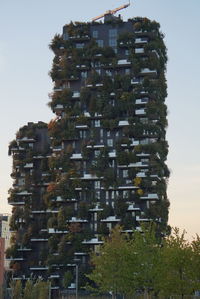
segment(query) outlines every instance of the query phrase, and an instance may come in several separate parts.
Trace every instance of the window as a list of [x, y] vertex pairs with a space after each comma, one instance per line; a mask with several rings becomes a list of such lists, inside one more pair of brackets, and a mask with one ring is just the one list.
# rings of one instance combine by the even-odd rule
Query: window
[[84, 43], [77, 43], [76, 46], [77, 49], [82, 49], [84, 47]]
[[111, 131], [107, 131], [107, 137], [110, 137], [111, 135]]
[[104, 133], [103, 129], [100, 129], [100, 138], [103, 138], [103, 133]]
[[114, 199], [115, 197], [115, 191], [112, 191], [111, 194], [111, 199]]
[[117, 42], [116, 38], [110, 38], [109, 41], [109, 46], [112, 47], [117, 47]]
[[66, 40], [70, 39], [69, 38], [69, 36], [67, 32], [66, 31], [63, 35], [63, 39]]
[[100, 199], [100, 191], [96, 191], [96, 199]]
[[96, 41], [99, 47], [103, 47], [104, 45], [104, 41], [102, 40], [98, 40]]
[[81, 78], [82, 78], [86, 79], [87, 77], [87, 71], [83, 71], [82, 73], [81, 71]]
[[100, 152], [100, 150], [95, 150], [94, 152], [95, 158], [99, 156]]
[[113, 147], [113, 139], [108, 139], [107, 141], [107, 145], [110, 147]]
[[94, 38], [98, 38], [98, 31], [96, 30], [95, 29], [92, 33], [92, 37]]
[[96, 127], [100, 127], [100, 120], [95, 120], [94, 123], [95, 128]]
[[140, 118], [140, 122], [144, 124], [148, 124], [148, 118]]
[[125, 69], [125, 74], [127, 74], [125, 75], [130, 74], [130, 69]]
[[96, 181], [94, 182], [95, 188], [96, 189], [100, 189], [100, 181]]
[[117, 37], [117, 29], [110, 29], [109, 32], [109, 37]]
[[96, 69], [96, 71], [100, 76], [101, 74], [101, 69]]
[[128, 176], [128, 170], [123, 170], [122, 173], [123, 178], [127, 178]]
[[112, 71], [108, 70], [106, 70], [106, 75], [108, 76], [112, 76]]
[[125, 55], [128, 56], [129, 54], [129, 50], [126, 49], [125, 51]]
[[122, 196], [124, 197], [122, 198], [127, 198], [128, 196], [128, 191], [123, 191]]
[[86, 138], [86, 131], [84, 130], [80, 130], [80, 138]]

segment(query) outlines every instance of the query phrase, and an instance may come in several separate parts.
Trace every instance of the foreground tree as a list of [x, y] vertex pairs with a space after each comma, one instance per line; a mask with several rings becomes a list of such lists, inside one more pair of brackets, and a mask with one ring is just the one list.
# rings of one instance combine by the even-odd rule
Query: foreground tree
[[133, 234], [133, 239], [121, 232], [122, 229], [118, 226], [114, 228], [109, 238], [105, 239], [105, 243], [101, 247], [98, 253], [93, 253], [91, 259], [92, 263], [94, 266], [93, 272], [88, 276], [98, 286], [100, 291], [107, 292], [112, 292], [114, 295], [119, 294], [133, 296], [138, 291], [144, 292], [147, 295], [152, 292], [157, 276], [156, 268], [158, 261], [158, 255], [159, 247], [155, 235], [155, 226], [151, 225], [150, 227], [143, 227], [143, 233], [136, 231]]
[[161, 259], [160, 268], [158, 269], [160, 278], [157, 286], [160, 291], [160, 294], [167, 296], [174, 295], [178, 295], [182, 297], [182, 298], [186, 295], [193, 295], [196, 290], [200, 289], [199, 272], [200, 269], [198, 264], [198, 270], [196, 271], [195, 269], [197, 265], [196, 264], [197, 259], [195, 255], [199, 256], [200, 252], [199, 251], [200, 247], [198, 242], [197, 251], [193, 250], [191, 245], [185, 238], [185, 230], [181, 234], [178, 228], [174, 228], [170, 236], [165, 239], [163, 247], [161, 251]]
[[129, 240], [126, 239], [126, 236], [121, 234], [121, 228], [117, 225], [113, 230], [110, 237], [107, 238], [102, 246], [100, 247], [99, 252], [92, 253], [91, 258], [91, 262], [94, 266], [93, 272], [88, 276], [91, 280], [95, 282], [101, 292], [112, 292], [114, 298], [116, 294], [126, 294], [130, 292], [130, 288], [127, 292], [127, 285], [131, 285], [128, 280], [128, 273], [127, 271], [129, 263]]

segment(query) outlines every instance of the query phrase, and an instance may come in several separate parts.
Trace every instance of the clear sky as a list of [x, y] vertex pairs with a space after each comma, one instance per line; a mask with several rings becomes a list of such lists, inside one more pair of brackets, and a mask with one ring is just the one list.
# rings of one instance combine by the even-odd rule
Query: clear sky
[[[53, 55], [47, 47], [55, 33], [61, 33], [63, 25], [71, 21], [87, 21], [109, 9], [113, 9], [127, 2], [124, 0], [72, 0], [0, 0], [0, 102], [1, 106], [0, 129], [1, 134], [0, 151], [0, 212], [7, 212], [11, 210], [7, 203], [7, 191], [12, 183], [10, 177], [11, 169], [11, 159], [7, 155], [8, 143], [13, 139], [18, 128], [30, 121], [36, 122], [40, 120], [48, 122], [53, 115], [46, 105], [49, 100], [48, 95], [52, 88], [52, 83], [47, 71], [50, 71]], [[200, 0], [132, 0], [132, 6], [122, 12], [124, 19], [140, 16], [157, 20], [161, 25], [161, 29], [165, 34], [165, 40], [168, 50], [169, 61], [167, 74], [168, 84], [168, 96], [167, 100], [169, 125], [167, 136], [170, 147], [168, 165], [171, 170], [171, 176], [169, 182], [168, 195], [171, 202], [169, 223], [173, 226], [185, 228], [190, 236], [200, 233], [200, 140], [198, 132], [200, 125], [200, 38], [200, 16]]]

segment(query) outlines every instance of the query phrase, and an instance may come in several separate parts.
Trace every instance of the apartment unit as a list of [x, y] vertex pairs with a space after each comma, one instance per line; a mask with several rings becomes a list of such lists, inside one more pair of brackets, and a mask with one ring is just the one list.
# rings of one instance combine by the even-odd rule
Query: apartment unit
[[14, 159], [13, 176], [15, 180], [14, 187], [11, 191], [9, 201], [14, 206], [11, 224], [12, 230], [16, 232], [16, 241], [9, 254], [15, 271], [14, 277], [26, 279], [39, 276], [51, 280], [52, 289], [75, 288], [75, 266], [79, 262], [79, 287], [84, 286], [87, 280], [85, 275], [89, 270], [89, 253], [91, 249], [97, 250], [102, 241], [102, 236], [108, 235], [110, 230], [117, 224], [122, 225], [125, 232], [131, 233], [134, 227], [140, 231], [141, 223], [155, 221], [158, 225], [160, 232], [165, 232], [167, 225], [169, 204], [166, 192], [166, 187], [169, 171], [165, 163], [168, 150], [168, 146], [165, 137], [167, 122], [167, 110], [165, 99], [167, 95], [165, 75], [167, 56], [162, 34], [159, 30], [159, 24], [144, 18], [134, 18], [125, 22], [120, 18], [108, 14], [103, 22], [81, 23], [71, 23], [64, 26], [62, 35], [56, 35], [50, 45], [55, 55], [50, 75], [54, 83], [54, 87], [49, 105], [56, 117], [48, 124], [48, 132], [45, 124], [29, 124], [20, 130], [16, 140], [11, 144], [10, 149]]

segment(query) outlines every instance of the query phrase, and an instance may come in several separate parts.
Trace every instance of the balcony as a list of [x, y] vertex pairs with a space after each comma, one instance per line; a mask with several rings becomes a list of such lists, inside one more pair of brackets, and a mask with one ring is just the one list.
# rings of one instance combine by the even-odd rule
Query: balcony
[[130, 66], [131, 64], [131, 62], [126, 59], [120, 59], [122, 60], [118, 60], [117, 64], [119, 65], [117, 66]]
[[129, 126], [129, 124], [128, 120], [122, 120], [124, 121], [119, 121], [118, 125], [119, 127], [122, 126]]
[[89, 221], [84, 219], [79, 219], [75, 217], [72, 217], [70, 221], [69, 219], [69, 223], [86, 223]]
[[147, 44], [148, 42], [148, 38], [136, 38], [135, 40], [135, 44]]
[[24, 168], [29, 169], [33, 168], [33, 166], [34, 168], [33, 163], [26, 163], [24, 166]]
[[32, 195], [32, 193], [27, 191], [21, 191], [23, 192], [16, 193], [16, 195], [21, 196], [28, 196]]
[[135, 54], [143, 54], [145, 52], [144, 49], [145, 48], [136, 48], [135, 50]]
[[143, 68], [143, 70], [142, 68], [140, 72], [142, 75], [146, 75], [157, 76], [157, 70], [151, 70], [148, 68]]
[[24, 138], [17, 139], [17, 141], [22, 142], [30, 143], [34, 143], [35, 141], [35, 139], [34, 138], [22, 137]]
[[99, 177], [96, 176], [91, 174], [84, 174], [84, 176], [80, 178], [83, 180], [99, 180]]
[[134, 85], [142, 84], [143, 80], [142, 78], [140, 79], [133, 79], [131, 80], [131, 84]]
[[144, 172], [138, 172], [136, 175], [136, 177], [145, 178], [146, 177], [146, 173]]
[[49, 269], [48, 267], [42, 266], [38, 266], [34, 267], [30, 267], [29, 269], [32, 271], [45, 271]]
[[146, 113], [145, 109], [136, 109], [135, 112], [136, 115], [146, 115]]
[[31, 248], [27, 248], [23, 247], [25, 248], [18, 248], [17, 251], [22, 252], [28, 252], [33, 250]]
[[93, 238], [90, 240], [85, 240], [81, 243], [83, 244], [94, 245], [98, 245], [103, 244], [103, 241], [99, 241], [98, 238]]
[[138, 187], [131, 185], [133, 186], [124, 185], [126, 186], [120, 186], [116, 189], [121, 190], [133, 190], [138, 188]]
[[144, 218], [140, 218], [140, 216], [136, 216], [136, 221], [141, 222], [151, 222], [152, 220], [153, 219]]
[[130, 168], [135, 168], [133, 167], [140, 168], [145, 167], [145, 168], [149, 166], [150, 165], [146, 162], [138, 162], [134, 163], [131, 163], [127, 166]]
[[69, 232], [66, 230], [60, 230], [52, 228], [49, 228], [48, 231], [49, 234], [65, 234]]
[[140, 198], [146, 200], [158, 200], [159, 199], [157, 194], [149, 194], [145, 196], [141, 196]]
[[86, 125], [76, 125], [76, 129], [82, 129], [83, 130], [88, 129], [88, 126]]
[[140, 211], [140, 208], [135, 207], [132, 203], [130, 206], [129, 204], [128, 211]]
[[72, 97], [73, 98], [79, 98], [80, 96], [80, 92], [76, 91], [74, 91]]
[[9, 201], [9, 204], [13, 206], [18, 206], [25, 205], [25, 201], [15, 201], [17, 202], [13, 201]]
[[103, 208], [100, 208], [97, 204], [96, 207], [92, 209], [89, 209], [90, 212], [96, 212], [103, 211]]
[[147, 98], [142, 98], [140, 99], [136, 99], [136, 100], [135, 104], [138, 105], [144, 105], [148, 103], [149, 99]]
[[31, 238], [30, 241], [33, 242], [48, 242], [48, 239], [44, 238]]
[[24, 259], [25, 258], [19, 257], [15, 257], [17, 258], [9, 257], [11, 258], [7, 258], [6, 261], [23, 261]]
[[102, 219], [101, 222], [111, 223], [116, 222], [118, 222], [122, 219], [117, 219], [116, 216], [110, 216], [105, 219]]

